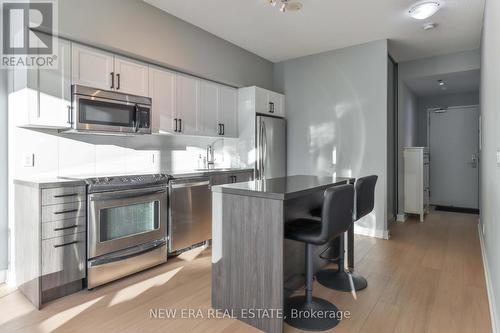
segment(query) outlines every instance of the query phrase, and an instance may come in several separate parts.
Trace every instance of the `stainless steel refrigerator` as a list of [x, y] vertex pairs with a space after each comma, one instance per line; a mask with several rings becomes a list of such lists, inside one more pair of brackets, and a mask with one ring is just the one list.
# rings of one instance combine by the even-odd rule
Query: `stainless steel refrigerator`
[[286, 123], [285, 119], [265, 116], [256, 116], [256, 177], [259, 179], [267, 178], [266, 179], [286, 176]]

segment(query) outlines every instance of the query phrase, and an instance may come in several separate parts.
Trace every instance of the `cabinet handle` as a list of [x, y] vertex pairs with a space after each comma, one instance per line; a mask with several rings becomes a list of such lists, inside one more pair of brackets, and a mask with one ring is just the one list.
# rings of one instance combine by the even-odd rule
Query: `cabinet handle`
[[70, 242], [61, 244], [53, 245], [55, 249], [56, 248], [62, 247], [78, 243], [78, 241], [72, 241]]
[[54, 228], [54, 231], [60, 231], [69, 229], [73, 229], [78, 227], [78, 225], [74, 225], [65, 227], [58, 228]]
[[182, 119], [179, 119], [179, 132], [182, 132]]
[[114, 89], [114, 72], [112, 72], [110, 73], [111, 77], [111, 87], [109, 88]]
[[67, 106], [68, 118], [67, 123], [70, 124], [72, 124], [72, 112], [71, 112], [72, 110], [71, 105], [69, 105]]
[[70, 210], [66, 210], [55, 212], [53, 213], [56, 215], [67, 213], [76, 212], [79, 210], [77, 209], [72, 209]]
[[119, 90], [120, 88], [120, 74], [116, 74], [117, 78], [117, 88], [115, 89]]
[[221, 135], [222, 135], [222, 124], [219, 123], [218, 126], [218, 133], [216, 134]]
[[70, 194], [55, 195], [52, 197], [57, 198], [70, 197], [74, 196], [78, 196], [80, 194], [78, 193], [72, 193]]
[[225, 125], [223, 124], [221, 124], [222, 129], [222, 133], [220, 134], [225, 135]]
[[269, 102], [269, 111], [270, 113], [274, 113], [275, 109], [274, 108], [274, 104], [273, 102]]
[[177, 132], [178, 130], [178, 119], [176, 118], [174, 118], [175, 124], [174, 132]]

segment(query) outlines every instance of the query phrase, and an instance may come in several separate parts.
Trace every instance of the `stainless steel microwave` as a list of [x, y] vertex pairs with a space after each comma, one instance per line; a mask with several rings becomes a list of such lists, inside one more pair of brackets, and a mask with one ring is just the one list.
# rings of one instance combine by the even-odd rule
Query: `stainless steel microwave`
[[130, 135], [139, 134], [151, 134], [151, 118], [152, 102], [151, 98], [97, 89], [79, 85], [72, 85], [72, 103], [70, 115], [71, 130], [66, 132], [81, 133], [116, 134]]

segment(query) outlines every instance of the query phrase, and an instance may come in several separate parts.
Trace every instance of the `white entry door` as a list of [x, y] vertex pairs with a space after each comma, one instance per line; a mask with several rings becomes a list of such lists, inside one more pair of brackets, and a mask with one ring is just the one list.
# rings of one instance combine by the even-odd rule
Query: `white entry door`
[[478, 209], [479, 159], [479, 110], [478, 106], [451, 108], [445, 111], [429, 111], [430, 180], [430, 203], [434, 205]]

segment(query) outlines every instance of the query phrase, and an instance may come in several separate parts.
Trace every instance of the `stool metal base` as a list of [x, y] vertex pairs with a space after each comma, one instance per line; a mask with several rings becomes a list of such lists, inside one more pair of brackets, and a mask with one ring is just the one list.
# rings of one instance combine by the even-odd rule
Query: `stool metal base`
[[297, 296], [287, 300], [284, 313], [286, 323], [298, 329], [314, 331], [321, 331], [330, 329], [336, 326], [341, 321], [337, 318], [340, 314], [338, 308], [333, 304], [321, 298], [313, 297], [311, 302], [307, 304], [306, 296]]
[[[351, 292], [351, 288], [348, 274], [343, 270], [327, 269], [319, 271], [316, 275], [316, 280], [322, 285], [330, 289], [336, 290], [340, 291]], [[363, 277], [355, 273], [351, 273], [355, 289], [357, 291], [367, 288], [367, 280]]]

